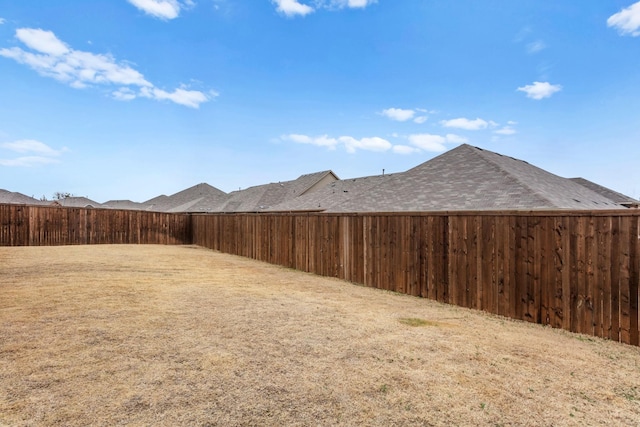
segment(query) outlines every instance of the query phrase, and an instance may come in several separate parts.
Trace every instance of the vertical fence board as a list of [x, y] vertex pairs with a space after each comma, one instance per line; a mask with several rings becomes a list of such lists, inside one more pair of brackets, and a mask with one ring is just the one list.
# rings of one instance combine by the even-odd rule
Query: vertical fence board
[[630, 343], [631, 337], [630, 329], [631, 325], [631, 290], [630, 281], [631, 277], [630, 272], [631, 267], [630, 256], [630, 240], [629, 236], [631, 230], [629, 217], [620, 218], [620, 270], [619, 301], [620, 323], [620, 341], [624, 343]]
[[640, 344], [639, 318], [639, 314], [640, 271], [640, 225], [639, 216], [627, 217], [630, 223], [629, 242], [629, 289], [630, 301], [629, 305], [630, 313], [630, 336], [629, 343], [636, 346]]

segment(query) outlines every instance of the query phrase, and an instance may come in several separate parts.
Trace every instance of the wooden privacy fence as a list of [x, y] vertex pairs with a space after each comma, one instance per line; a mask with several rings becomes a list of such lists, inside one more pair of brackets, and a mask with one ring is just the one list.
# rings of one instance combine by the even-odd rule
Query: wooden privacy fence
[[10, 205], [0, 205], [0, 246], [24, 246], [119, 243], [132, 244], [194, 244], [321, 275], [335, 277], [369, 286], [408, 294], [573, 331], [639, 345], [640, 231], [640, 209], [603, 212], [466, 212], [367, 214], [323, 214], [319, 213], [190, 215], [137, 211]]
[[321, 275], [335, 277], [377, 288], [399, 292], [582, 333], [637, 345], [640, 339], [638, 306], [640, 277], [640, 210], [599, 212], [467, 212], [380, 214], [274, 214], [196, 215], [192, 218], [193, 244]]
[[0, 246], [35, 246], [89, 244], [191, 244], [191, 217], [186, 214], [177, 214], [137, 211], [39, 206], [9, 205], [0, 205]]

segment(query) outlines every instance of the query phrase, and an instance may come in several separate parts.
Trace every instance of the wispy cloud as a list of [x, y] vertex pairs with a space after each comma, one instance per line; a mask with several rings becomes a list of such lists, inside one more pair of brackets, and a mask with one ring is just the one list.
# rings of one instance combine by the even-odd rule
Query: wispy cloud
[[616, 28], [621, 35], [630, 35], [634, 37], [640, 36], [640, 2], [636, 2], [630, 6], [611, 16], [607, 20], [608, 27]]
[[527, 44], [526, 48], [528, 53], [530, 54], [534, 54], [539, 52], [545, 49], [546, 48], [546, 44], [541, 40], [537, 40], [535, 41]]
[[127, 1], [140, 10], [149, 15], [164, 20], [174, 19], [178, 17], [182, 8], [186, 7], [193, 6], [193, 1], [187, 0], [181, 2], [177, 0], [129, 0]]
[[364, 8], [372, 4], [377, 3], [377, 0], [332, 0], [329, 2], [320, 2], [321, 4], [324, 3], [325, 7], [340, 8], [338, 9], [347, 8]]
[[392, 120], [399, 121], [407, 121], [413, 118], [416, 114], [414, 110], [408, 109], [393, 108], [389, 108], [382, 111], [381, 114], [386, 117]]
[[[392, 120], [404, 122], [410, 120], [418, 124], [422, 124], [428, 120], [428, 116], [426, 114], [430, 113], [428, 110], [416, 108], [416, 109], [389, 108], [381, 111], [380, 114]], [[418, 112], [427, 113], [422, 115], [418, 115]]]
[[334, 10], [338, 10], [347, 8], [358, 9], [363, 9], [372, 4], [376, 3], [378, 0], [313, 0], [313, 6], [306, 4], [311, 2], [308, 0], [306, 3], [299, 0], [271, 0], [276, 6], [276, 10], [288, 17], [300, 16], [304, 16], [314, 12], [319, 9]]
[[392, 147], [392, 151], [397, 154], [402, 154], [406, 155], [416, 153], [421, 151], [419, 148], [406, 145], [395, 145]]
[[432, 152], [442, 152], [447, 150], [446, 143], [455, 143], [459, 144], [469, 142], [466, 138], [453, 134], [449, 134], [444, 136], [433, 134], [423, 133], [421, 134], [413, 134], [408, 137], [410, 144], [422, 150]]
[[333, 151], [337, 146], [339, 141], [335, 138], [332, 138], [327, 135], [324, 135], [316, 137], [311, 137], [306, 135], [300, 134], [290, 134], [288, 135], [284, 135], [280, 138], [285, 141], [289, 141], [302, 144], [306, 144], [325, 147]]
[[486, 129], [490, 123], [482, 119], [478, 118], [472, 120], [465, 118], [455, 118], [457, 119], [445, 120], [440, 122], [442, 126], [450, 128], [457, 128], [467, 130], [477, 130]]
[[527, 97], [535, 100], [539, 100], [550, 97], [555, 93], [562, 90], [562, 85], [553, 85], [547, 82], [537, 82], [537, 81], [532, 84], [517, 88], [517, 91], [521, 91], [525, 93]]
[[341, 144], [347, 152], [354, 153], [358, 150], [373, 151], [381, 152], [391, 150], [392, 144], [385, 139], [378, 137], [367, 137], [359, 139], [349, 136], [341, 136], [336, 138], [325, 135], [314, 137], [302, 134], [291, 134], [281, 136], [281, 140], [293, 142], [301, 144], [308, 144], [327, 148], [331, 150], [335, 150]]
[[46, 164], [59, 163], [59, 156], [68, 149], [64, 148], [61, 150], [56, 150], [41, 142], [36, 140], [19, 140], [17, 141], [0, 143], [0, 148], [9, 151], [20, 154], [26, 155], [9, 159], [0, 157], [0, 166], [15, 167], [29, 167]]
[[0, 17], [0, 25], [4, 24], [6, 21], [5, 19]]
[[387, 151], [392, 148], [392, 144], [388, 141], [382, 138], [378, 137], [374, 137], [357, 139], [349, 136], [343, 136], [338, 139], [341, 143], [343, 143], [348, 153], [355, 153], [358, 149], [362, 150], [371, 151], [382, 152]]
[[424, 151], [435, 152], [442, 152], [448, 149], [445, 144], [458, 144], [467, 143], [468, 139], [462, 136], [454, 134], [439, 135], [424, 133], [401, 136], [397, 134], [390, 135], [396, 138], [400, 138], [409, 143], [395, 144], [384, 138], [376, 137], [355, 138], [350, 136], [331, 137], [327, 135], [315, 136], [310, 136], [302, 134], [290, 134], [280, 136], [279, 140], [282, 141], [313, 145], [333, 150], [341, 146], [347, 153], [355, 153], [358, 151], [391, 152], [396, 154], [407, 155]]
[[73, 49], [56, 37], [53, 32], [40, 29], [22, 28], [16, 31], [16, 38], [27, 46], [32, 51], [27, 51], [17, 47], [0, 49], [0, 56], [6, 57], [28, 66], [43, 76], [50, 77], [79, 89], [97, 85], [108, 86], [117, 86], [111, 95], [118, 100], [130, 100], [140, 97], [144, 97], [159, 100], [168, 100], [178, 104], [193, 108], [197, 108], [203, 103], [218, 95], [214, 92], [206, 93], [189, 89], [183, 86], [170, 92], [157, 88], [140, 73], [125, 62], [118, 61], [109, 54], [97, 54]]
[[501, 135], [506, 135], [504, 136], [516, 134], [518, 132], [511, 126], [505, 126], [501, 128], [494, 131], [492, 131], [496, 134]]

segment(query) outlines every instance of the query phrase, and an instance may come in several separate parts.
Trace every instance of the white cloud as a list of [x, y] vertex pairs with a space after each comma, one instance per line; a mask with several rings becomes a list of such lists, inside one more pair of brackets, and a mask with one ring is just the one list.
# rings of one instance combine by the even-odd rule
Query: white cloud
[[200, 104], [209, 100], [209, 98], [203, 93], [199, 91], [187, 90], [183, 88], [179, 88], [170, 93], [157, 88], [151, 88], [143, 87], [140, 91], [140, 96], [158, 100], [169, 100], [177, 104], [178, 104], [193, 108], [198, 108]]
[[545, 49], [546, 47], [545, 43], [541, 40], [537, 40], [537, 41], [527, 44], [527, 51], [529, 54], [533, 54], [541, 51]]
[[399, 121], [406, 121], [412, 119], [415, 115], [415, 111], [410, 109], [389, 108], [384, 110], [379, 114], [381, 114], [392, 120]]
[[[68, 84], [72, 87], [79, 89], [97, 85], [109, 86], [114, 85], [120, 87], [112, 94], [115, 99], [122, 100], [130, 100], [140, 96], [160, 100], [169, 100], [178, 104], [194, 108], [216, 96], [215, 93], [208, 95], [200, 91], [188, 90], [184, 87], [168, 92], [157, 88], [144, 77], [141, 73], [125, 63], [116, 61], [110, 54], [97, 54], [72, 49], [56, 37], [53, 32], [39, 29], [31, 29], [25, 28], [16, 30], [16, 38], [36, 52], [26, 51], [17, 47], [0, 49], [0, 55], [26, 65], [30, 67], [40, 74]], [[131, 87], [138, 88], [139, 94], [135, 92]]]
[[134, 99], [137, 97], [134, 91], [126, 87], [124, 87], [112, 92], [113, 98], [118, 100], [125, 101], [129, 101]]
[[421, 149], [426, 151], [439, 152], [446, 151], [447, 148], [445, 147], [446, 139], [445, 137], [439, 135], [427, 134], [413, 134], [408, 137], [409, 142], [413, 145]]
[[444, 120], [440, 122], [444, 127], [465, 129], [466, 130], [475, 130], [486, 129], [490, 124], [484, 120], [479, 118], [472, 120], [465, 118], [458, 118], [456, 119], [448, 120]]
[[0, 158], [0, 166], [15, 167], [30, 167], [44, 164], [59, 163], [58, 157], [68, 149], [56, 150], [41, 142], [36, 140], [19, 140], [12, 142], [0, 143], [0, 148], [21, 154], [27, 154], [27, 155], [12, 159], [4, 159]]
[[[129, 0], [127, 1], [140, 10], [147, 14], [160, 19], [168, 20], [177, 18], [183, 6], [179, 1], [175, 0]], [[185, 2], [186, 5], [193, 5], [192, 1]]]
[[298, 15], [303, 16], [312, 13], [318, 9], [335, 10], [339, 10], [347, 8], [356, 9], [363, 9], [372, 4], [377, 3], [377, 0], [307, 0], [308, 2], [312, 2], [314, 6], [313, 7], [300, 2], [300, 0], [271, 0], [276, 6], [276, 10], [288, 17], [292, 17]]
[[350, 153], [354, 153], [358, 149], [370, 151], [386, 151], [392, 148], [392, 144], [388, 141], [382, 138], [376, 137], [358, 139], [348, 136], [343, 136], [338, 139], [345, 145], [346, 150]]
[[495, 134], [504, 135], [512, 135], [517, 133], [517, 132], [513, 127], [509, 126], [505, 126], [502, 128], [494, 131]]
[[528, 98], [539, 100], [550, 97], [551, 96], [562, 89], [562, 85], [553, 85], [547, 82], [535, 82], [531, 85], [527, 85], [516, 89], [526, 93]]
[[[392, 120], [404, 122], [404, 121], [413, 120], [414, 123], [420, 124], [425, 123], [428, 119], [428, 114], [431, 114], [435, 112], [424, 109], [419, 108], [413, 109], [389, 108], [378, 113]], [[425, 113], [425, 114], [419, 116], [415, 116], [418, 112]]]
[[331, 0], [331, 6], [341, 8], [346, 8], [344, 7], [353, 8], [364, 8], [372, 4], [377, 2], [377, 0]]
[[395, 145], [392, 147], [392, 151], [397, 154], [412, 154], [420, 151], [418, 148], [405, 145]]
[[57, 156], [61, 154], [61, 151], [52, 149], [52, 148], [45, 144], [36, 140], [18, 140], [18, 141], [2, 143], [1, 142], [0, 147], [6, 149], [19, 153], [35, 153], [40, 155], [53, 156]]
[[21, 28], [21, 29], [16, 30], [16, 37], [26, 45], [32, 49], [42, 53], [54, 56], [60, 56], [69, 52], [69, 48], [55, 36], [53, 32], [40, 29]]
[[392, 144], [388, 141], [382, 138], [376, 137], [357, 139], [350, 136], [342, 136], [338, 138], [329, 137], [328, 135], [324, 135], [316, 137], [312, 137], [301, 134], [291, 134], [281, 136], [281, 140], [324, 147], [333, 150], [341, 143], [347, 152], [353, 153], [357, 150], [376, 151], [378, 152], [387, 151], [392, 148]]
[[6, 21], [4, 18], [0, 18], [0, 25], [4, 24]]
[[287, 141], [291, 141], [296, 143], [313, 145], [330, 148], [330, 150], [334, 150], [338, 144], [338, 140], [334, 138], [330, 138], [328, 135], [324, 135], [316, 137], [310, 137], [306, 135], [298, 134], [291, 134], [287, 135], [283, 135], [280, 139]]
[[277, 6], [276, 10], [281, 13], [289, 17], [299, 15], [304, 16], [315, 11], [313, 8], [307, 5], [299, 3], [297, 0], [272, 0]]
[[616, 28], [621, 35], [640, 36], [640, 2], [636, 2], [630, 6], [611, 16], [607, 20], [607, 26]]
[[447, 150], [446, 143], [459, 144], [468, 142], [468, 140], [461, 136], [453, 134], [448, 134], [445, 136], [425, 133], [423, 134], [413, 134], [408, 137], [409, 142], [414, 146], [422, 150], [434, 152], [441, 152]]

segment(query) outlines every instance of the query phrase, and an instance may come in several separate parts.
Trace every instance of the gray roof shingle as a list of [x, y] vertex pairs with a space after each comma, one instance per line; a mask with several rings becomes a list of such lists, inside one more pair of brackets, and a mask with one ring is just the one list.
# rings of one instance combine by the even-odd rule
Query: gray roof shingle
[[134, 202], [130, 200], [111, 200], [102, 204], [101, 207], [109, 209], [133, 210], [146, 210], [146, 205], [142, 203]]
[[47, 202], [43, 202], [18, 192], [11, 192], [7, 190], [0, 189], [0, 203], [5, 204], [15, 204], [36, 205], [40, 205], [47, 204]]
[[330, 182], [338, 179], [332, 171], [323, 171], [314, 173], [303, 175], [295, 180], [256, 186], [245, 189], [229, 193], [229, 198], [225, 204], [221, 207], [221, 212], [259, 212], [273, 209], [273, 207], [307, 194], [315, 194]]
[[591, 190], [617, 203], [634, 205], [640, 203], [640, 201], [626, 195], [622, 194], [610, 189], [583, 178], [570, 178], [570, 180], [590, 189]]
[[82, 197], [70, 196], [72, 197], [67, 197], [59, 199], [48, 203], [65, 207], [87, 208], [85, 207], [96, 208], [102, 207], [101, 204], [86, 197]]
[[405, 172], [397, 174], [390, 179], [327, 210], [338, 212], [477, 210], [608, 209], [622, 208], [619, 204], [568, 179], [557, 176], [520, 160], [464, 144]]
[[181, 191], [170, 196], [159, 196], [144, 203], [147, 207], [147, 210], [166, 212], [212, 212], [217, 210], [228, 199], [228, 194], [206, 183], [201, 183]]
[[338, 205], [356, 196], [364, 193], [368, 191], [372, 188], [392, 178], [393, 174], [373, 176], [339, 180], [330, 183], [316, 191], [293, 198], [271, 207], [267, 211], [277, 211], [281, 212], [294, 211], [322, 211], [329, 210]]

